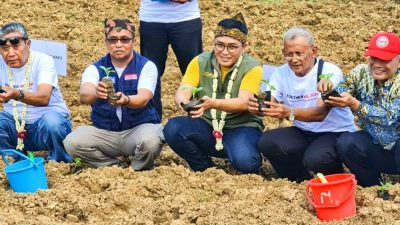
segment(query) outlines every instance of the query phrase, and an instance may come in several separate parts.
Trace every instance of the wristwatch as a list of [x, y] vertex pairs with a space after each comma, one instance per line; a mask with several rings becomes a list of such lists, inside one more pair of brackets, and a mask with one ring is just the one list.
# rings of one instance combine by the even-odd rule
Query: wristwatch
[[24, 91], [23, 90], [19, 90], [19, 94], [15, 100], [17, 101], [21, 101], [20, 102], [24, 99]]
[[294, 121], [295, 117], [295, 108], [291, 107], [290, 110], [289, 119], [290, 121]]

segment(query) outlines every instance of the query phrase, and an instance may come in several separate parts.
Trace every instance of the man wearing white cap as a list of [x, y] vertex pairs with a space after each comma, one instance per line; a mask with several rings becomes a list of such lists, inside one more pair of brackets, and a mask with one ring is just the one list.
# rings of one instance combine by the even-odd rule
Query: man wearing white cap
[[[366, 187], [380, 184], [381, 173], [394, 174], [400, 174], [400, 98], [400, 39], [396, 34], [385, 32], [381, 32], [374, 35], [369, 42], [368, 48], [365, 54], [368, 58], [368, 64], [362, 64], [353, 69], [343, 82], [337, 86], [337, 91], [341, 93], [341, 97], [330, 97], [324, 103], [339, 107], [350, 107], [357, 119], [361, 131], [346, 133], [342, 134], [337, 143], [337, 148], [340, 158], [355, 176], [360, 185]], [[320, 90], [326, 90], [326, 83], [320, 83]]]

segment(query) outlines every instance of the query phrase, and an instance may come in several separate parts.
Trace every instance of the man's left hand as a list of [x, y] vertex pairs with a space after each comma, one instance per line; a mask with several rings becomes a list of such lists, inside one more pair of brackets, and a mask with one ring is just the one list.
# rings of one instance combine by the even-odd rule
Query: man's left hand
[[5, 86], [1, 88], [5, 91], [7, 92], [5, 93], [1, 93], [0, 96], [0, 103], [5, 103], [12, 99], [14, 99], [19, 96], [19, 91], [16, 89]]
[[119, 106], [126, 105], [129, 101], [130, 100], [127, 95], [126, 95], [121, 92], [117, 92], [116, 94], [115, 92], [115, 96], [119, 96], [120, 97], [116, 100], [109, 100], [110, 104], [114, 106]]
[[341, 97], [336, 97], [330, 96], [329, 99], [325, 100], [324, 102], [332, 106], [339, 107], [350, 107], [352, 111], [356, 111], [359, 106], [360, 102], [355, 98], [348, 93], [345, 92], [341, 94]]
[[290, 114], [290, 108], [287, 106], [286, 105], [273, 102], [270, 102], [266, 101], [265, 104], [271, 106], [268, 108], [263, 108], [262, 110], [264, 115], [266, 115], [275, 118], [282, 119], [287, 118]]

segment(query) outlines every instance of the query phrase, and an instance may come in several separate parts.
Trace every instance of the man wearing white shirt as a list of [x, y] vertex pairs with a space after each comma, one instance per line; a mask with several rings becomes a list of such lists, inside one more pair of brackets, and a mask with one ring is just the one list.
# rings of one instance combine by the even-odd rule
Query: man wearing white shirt
[[156, 109], [161, 119], [162, 117], [161, 86], [161, 77], [164, 73], [169, 44], [172, 47], [177, 59], [181, 73], [185, 74], [187, 67], [191, 60], [202, 52], [202, 23], [200, 17], [200, 13], [198, 0], [142, 0], [139, 11], [140, 27], [140, 50], [142, 55], [156, 64], [158, 71], [158, 81], [153, 100]]
[[0, 85], [2, 92], [0, 95], [0, 104], [4, 104], [4, 111], [0, 113], [0, 150], [13, 149], [24, 151], [48, 150], [49, 152], [47, 159], [50, 160], [69, 162], [73, 159], [66, 152], [62, 142], [66, 135], [71, 132], [71, 123], [68, 118], [69, 112], [64, 101], [59, 88], [56, 70], [53, 58], [45, 54], [30, 50], [31, 42], [25, 27], [22, 23], [14, 22], [5, 25], [0, 28]]
[[258, 142], [258, 147], [260, 151], [271, 163], [279, 177], [299, 182], [311, 178], [309, 172], [329, 174], [343, 172], [343, 168], [335, 147], [338, 138], [342, 133], [356, 130], [353, 116], [349, 108], [332, 108], [325, 118], [328, 109], [325, 107], [317, 88], [319, 74], [331, 75], [330, 79], [336, 86], [343, 78], [342, 71], [335, 65], [317, 58], [317, 48], [311, 32], [301, 27], [295, 27], [288, 30], [284, 36], [283, 43], [283, 53], [287, 63], [277, 68], [272, 75], [269, 82], [277, 89], [272, 92], [273, 102], [264, 102], [271, 107], [262, 109], [262, 113], [258, 113], [258, 103], [253, 97], [248, 109], [253, 113], [280, 119], [287, 118], [292, 121], [295, 126], [268, 130], [263, 134]]
[[[160, 123], [160, 119], [152, 104], [152, 99], [157, 80], [157, 68], [152, 62], [133, 51], [135, 36], [135, 28], [132, 22], [126, 19], [105, 20], [105, 35], [108, 54], [93, 64], [87, 67], [82, 77], [80, 96], [81, 102], [92, 106], [91, 118], [94, 126], [81, 126], [67, 136], [64, 142], [65, 149], [73, 156], [80, 157], [84, 161], [95, 167], [100, 167], [119, 164], [121, 156], [127, 157], [133, 156], [132, 166], [133, 170], [147, 170], [153, 168], [155, 159], [159, 156], [161, 150], [162, 142], [160, 135], [163, 127]], [[113, 99], [110, 99], [106, 83], [102, 80], [105, 76], [112, 80], [115, 94]]]

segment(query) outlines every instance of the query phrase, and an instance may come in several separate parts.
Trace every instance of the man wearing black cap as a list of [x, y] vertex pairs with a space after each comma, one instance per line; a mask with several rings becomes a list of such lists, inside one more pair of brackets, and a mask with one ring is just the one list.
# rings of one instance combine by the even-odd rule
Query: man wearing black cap
[[[337, 143], [337, 150], [342, 160], [352, 173], [354, 173], [359, 184], [366, 187], [380, 184], [381, 173], [394, 174], [400, 174], [400, 76], [400, 38], [393, 33], [381, 32], [374, 35], [370, 41], [365, 55], [369, 56], [368, 63], [359, 65], [355, 68], [345, 77], [343, 82], [337, 86], [337, 91], [341, 93], [341, 97], [331, 97], [325, 101], [328, 104], [339, 107], [350, 107], [357, 119], [360, 131], [342, 134]], [[327, 82], [320, 83], [319, 89], [323, 91], [326, 90]]]
[[148, 170], [154, 166], [154, 161], [160, 154], [162, 143], [160, 135], [162, 130], [159, 117], [152, 104], [152, 99], [157, 80], [157, 70], [154, 64], [134, 51], [135, 33], [135, 28], [132, 22], [126, 19], [107, 19], [105, 23], [105, 42], [109, 53], [87, 68], [82, 76], [80, 96], [81, 102], [92, 106], [91, 118], [94, 126], [80, 126], [64, 140], [64, 145], [67, 151], [73, 156], [78, 157], [95, 167], [101, 167], [120, 163], [119, 157], [133, 156], [132, 165], [134, 170]]
[[[257, 173], [261, 164], [261, 156], [257, 149], [257, 141], [260, 136], [263, 125], [262, 120], [246, 111], [249, 97], [258, 92], [262, 75], [262, 68], [257, 60], [244, 53], [247, 47], [247, 41], [248, 29], [241, 13], [232, 18], [220, 21], [215, 32], [214, 47], [213, 51], [201, 54], [192, 60], [175, 95], [175, 104], [182, 109], [182, 105], [186, 104], [194, 97], [201, 99], [202, 103], [194, 107], [194, 110], [189, 112], [189, 116], [182, 116], [170, 119], [164, 129], [164, 134], [167, 142], [172, 149], [185, 160], [194, 171], [203, 171], [214, 165], [210, 157], [219, 157], [228, 158], [234, 168], [242, 173]], [[193, 88], [203, 88], [195, 97], [192, 93]]]

